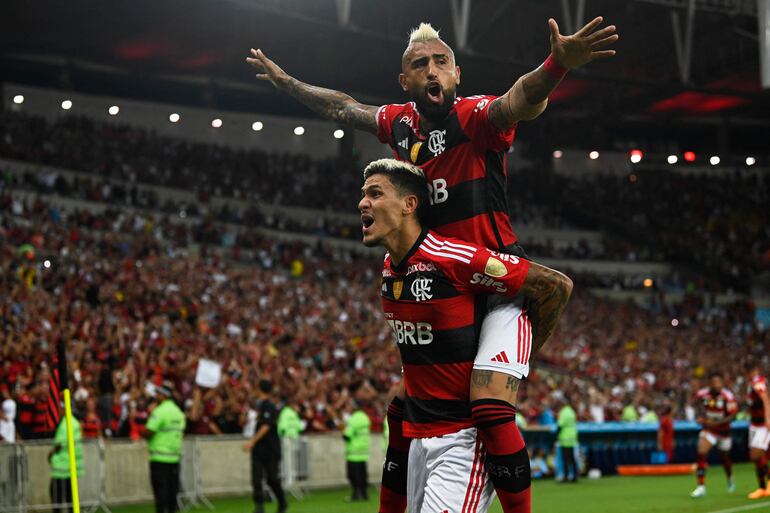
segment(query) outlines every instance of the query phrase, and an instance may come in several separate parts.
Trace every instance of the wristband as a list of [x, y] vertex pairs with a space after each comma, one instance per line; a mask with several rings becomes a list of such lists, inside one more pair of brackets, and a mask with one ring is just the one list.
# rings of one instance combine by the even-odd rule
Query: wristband
[[555, 62], [553, 59], [553, 54], [549, 54], [543, 65], [544, 70], [549, 74], [554, 77], [560, 79], [564, 78], [568, 71], [568, 69]]

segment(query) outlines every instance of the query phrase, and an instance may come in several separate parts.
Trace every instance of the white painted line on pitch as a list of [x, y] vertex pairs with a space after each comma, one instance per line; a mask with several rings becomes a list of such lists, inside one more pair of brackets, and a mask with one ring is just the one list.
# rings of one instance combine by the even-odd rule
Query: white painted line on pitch
[[745, 511], [762, 508], [768, 506], [770, 506], [770, 502], [760, 502], [762, 503], [757, 503], [744, 506], [726, 509], [709, 512], [707, 513], [731, 513]]

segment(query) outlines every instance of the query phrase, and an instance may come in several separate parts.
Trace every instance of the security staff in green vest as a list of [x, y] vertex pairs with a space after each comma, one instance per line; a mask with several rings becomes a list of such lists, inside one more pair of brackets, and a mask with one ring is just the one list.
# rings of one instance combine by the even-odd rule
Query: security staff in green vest
[[283, 408], [279, 412], [277, 423], [277, 429], [279, 437], [293, 439], [297, 439], [304, 428], [302, 420], [296, 410], [291, 405], [288, 400], [285, 400]]
[[[71, 510], [72, 499], [71, 486], [71, 478], [68, 447], [69, 442], [63, 408], [60, 408], [61, 420], [56, 429], [54, 437], [54, 446], [48, 457], [51, 468], [50, 495], [53, 506], [53, 513], [65, 513]], [[79, 421], [73, 416], [72, 420], [73, 426], [73, 436], [75, 447], [75, 453], [77, 473], [79, 477], [83, 475], [83, 456], [81, 427]], [[63, 507], [64, 503], [70, 506]]]
[[351, 484], [353, 493], [351, 497], [351, 501], [368, 500], [367, 464], [369, 457], [371, 434], [371, 422], [368, 416], [357, 404], [347, 421], [343, 434], [347, 464], [347, 476]]
[[142, 434], [148, 441], [151, 481], [155, 502], [156, 513], [177, 513], [177, 495], [179, 490], [180, 462], [182, 454], [184, 432], [186, 425], [185, 415], [172, 399], [173, 384], [165, 380], [162, 385], [155, 388], [157, 404], [150, 414]]
[[564, 473], [564, 481], [577, 482], [578, 474], [578, 470], [575, 455], [575, 449], [578, 443], [577, 420], [576, 412], [570, 404], [569, 397], [565, 394], [563, 398], [559, 401], [561, 405], [557, 418], [557, 438], [560, 448]]

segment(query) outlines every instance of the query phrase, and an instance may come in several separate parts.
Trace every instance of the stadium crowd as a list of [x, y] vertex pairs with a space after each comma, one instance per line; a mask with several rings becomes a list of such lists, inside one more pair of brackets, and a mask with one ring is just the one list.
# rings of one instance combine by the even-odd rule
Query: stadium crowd
[[568, 220], [575, 226], [587, 229], [600, 229], [613, 237], [615, 244], [627, 247], [631, 259], [676, 262], [710, 279], [702, 285], [714, 290], [732, 290], [748, 291], [751, 278], [770, 269], [770, 180], [755, 174], [737, 171], [729, 174], [679, 173], [661, 169], [644, 169], [625, 176], [594, 174], [578, 177], [569, 177], [553, 173], [515, 173], [510, 176], [512, 186], [532, 204], [548, 204], [561, 219]]
[[[47, 437], [44, 406], [57, 340], [66, 340], [76, 407], [86, 421], [86, 432], [96, 435], [138, 437], [138, 427], [146, 418], [152, 385], [169, 378], [188, 416], [190, 433], [243, 433], [253, 421], [253, 391], [259, 377], [270, 377], [284, 400], [299, 411], [309, 432], [338, 429], [352, 402], [351, 388], [365, 387], [375, 428], [380, 427], [387, 393], [399, 378], [399, 356], [379, 312], [379, 259], [361, 258], [341, 250], [264, 239], [254, 235], [251, 242], [255, 257], [247, 266], [226, 257], [227, 253], [212, 249], [204, 236], [198, 255], [192, 250], [190, 233], [173, 224], [139, 222], [116, 207], [102, 215], [54, 210], [40, 199], [24, 201], [6, 190], [0, 194], [0, 321], [3, 325], [0, 359], [0, 394], [16, 401], [21, 438]], [[652, 309], [600, 299], [578, 290], [565, 314], [560, 329], [536, 360], [535, 370], [521, 393], [521, 411], [530, 424], [548, 424], [553, 395], [568, 391], [581, 419], [620, 419], [628, 407], [640, 413], [671, 401], [682, 417], [697, 380], [713, 369], [724, 371], [731, 386], [742, 387], [742, 363], [760, 357], [767, 364], [768, 333], [754, 324], [751, 304], [743, 302], [721, 308], [692, 295], [680, 304], [668, 304], [664, 298]], [[219, 386], [207, 390], [195, 384], [195, 370], [202, 357], [222, 364], [223, 378]], [[732, 354], [728, 362], [718, 355]]]
[[[58, 171], [42, 172], [31, 167], [22, 172], [16, 173], [7, 169], [3, 173], [4, 186], [9, 189], [31, 192], [42, 195], [51, 195], [113, 206], [123, 206], [142, 211], [152, 218], [162, 217], [166, 220], [189, 226], [191, 222], [206, 223], [217, 223], [225, 228], [217, 232], [222, 236], [220, 241], [208, 240], [209, 243], [231, 246], [238, 243], [237, 238], [243, 240], [246, 233], [254, 227], [359, 241], [360, 227], [358, 222], [352, 223], [330, 214], [310, 218], [293, 218], [264, 212], [253, 203], [241, 207], [224, 202], [217, 207], [197, 201], [183, 201], [161, 196], [154, 188], [135, 186], [127, 187], [122, 183], [103, 178], [98, 182], [92, 178], [75, 176], [70, 178]], [[600, 244], [591, 244], [583, 239], [573, 242], [546, 240], [527, 244], [528, 252], [540, 258], [547, 257], [580, 260], [633, 260], [626, 245], [613, 244], [613, 240], [607, 240]], [[185, 219], [190, 219], [188, 223], [180, 223]]]
[[[287, 155], [235, 149], [165, 137], [143, 129], [124, 125], [98, 123], [82, 117], [66, 115], [49, 122], [42, 118], [5, 110], [0, 115], [0, 157], [78, 170], [94, 174], [94, 179], [68, 182], [61, 177], [46, 177], [42, 187], [85, 198], [163, 209], [167, 212], [193, 214], [202, 209], [201, 213], [218, 220], [354, 239], [358, 239], [358, 227], [324, 217], [310, 222], [295, 222], [264, 215], [256, 209], [206, 208], [212, 196], [261, 201], [273, 205], [301, 206], [337, 212], [353, 212], [359, 195], [359, 163], [349, 159], [313, 159], [308, 155]], [[575, 227], [601, 231], [606, 234], [600, 249], [581, 242], [567, 247], [549, 245], [547, 241], [528, 245], [530, 254], [536, 257], [585, 258], [636, 261], [674, 261], [690, 268], [694, 274], [702, 276], [700, 286], [716, 291], [747, 290], [752, 276], [770, 269], [770, 211], [763, 207], [770, 203], [770, 181], [750, 174], [710, 175], [647, 169], [625, 176], [593, 174], [577, 177], [512, 168], [509, 172], [509, 207], [514, 226]], [[194, 191], [200, 205], [169, 202], [137, 188], [137, 184], [155, 184]], [[333, 176], [335, 195], [317, 195], [317, 190]], [[41, 188], [24, 178], [21, 183]], [[739, 202], [729, 200], [735, 197], [744, 198]]]

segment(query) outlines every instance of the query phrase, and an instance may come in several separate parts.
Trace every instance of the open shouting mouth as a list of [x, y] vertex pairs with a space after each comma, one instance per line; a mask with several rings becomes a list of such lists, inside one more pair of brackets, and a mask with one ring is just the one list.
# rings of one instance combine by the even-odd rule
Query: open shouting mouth
[[371, 228], [374, 223], [374, 218], [371, 214], [365, 213], [361, 215], [362, 227], [362, 231], [364, 235], [368, 234], [371, 230]]
[[434, 104], [439, 105], [443, 104], [444, 100], [443, 90], [440, 83], [433, 81], [429, 82], [426, 88], [426, 96], [429, 101]]

